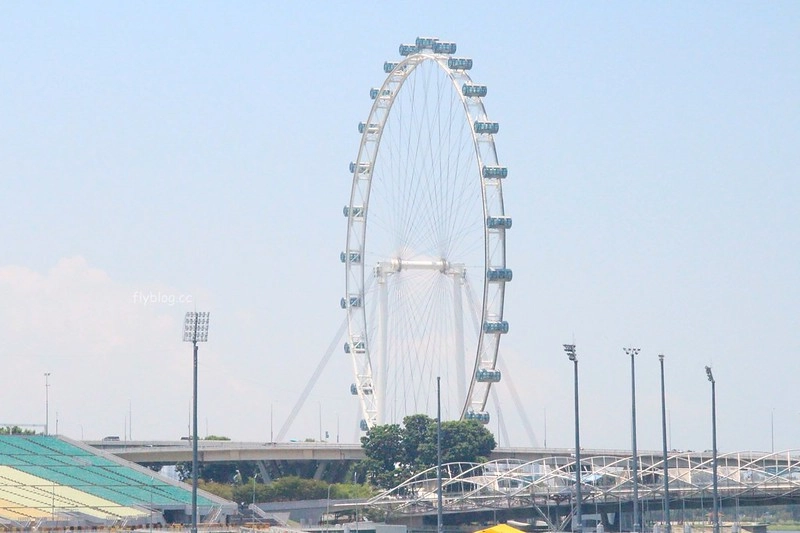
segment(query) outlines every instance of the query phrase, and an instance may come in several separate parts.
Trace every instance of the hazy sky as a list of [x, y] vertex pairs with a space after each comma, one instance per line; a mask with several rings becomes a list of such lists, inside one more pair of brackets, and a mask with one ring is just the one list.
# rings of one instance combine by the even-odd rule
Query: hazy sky
[[[175, 439], [188, 433], [191, 413], [191, 346], [181, 342], [183, 314], [195, 308], [212, 313], [209, 342], [200, 347], [200, 433], [263, 442], [279, 429], [331, 341], [337, 349], [286, 438], [318, 437], [320, 427], [345, 443], [356, 439], [357, 404], [349, 392], [352, 365], [334, 337], [344, 317], [338, 302], [344, 290], [343, 250], [346, 226], [341, 211], [351, 190], [348, 165], [358, 150], [357, 124], [370, 110], [369, 88], [383, 83], [383, 61], [398, 59], [397, 45], [427, 34], [458, 42], [459, 55], [474, 58], [473, 79], [488, 86], [487, 113], [502, 125], [496, 141], [500, 160], [511, 169], [505, 187], [506, 211], [515, 221], [508, 235], [508, 266], [514, 270], [504, 313], [512, 328], [501, 344], [501, 360], [516, 385], [539, 445], [572, 446], [572, 368], [560, 345], [576, 341], [580, 362], [582, 444], [588, 448], [630, 448], [630, 361], [621, 348], [637, 345], [638, 448], [661, 448], [658, 352], [665, 354], [671, 448], [710, 449], [710, 389], [703, 366], [712, 364], [717, 382], [719, 450], [767, 450], [800, 448], [800, 407], [797, 402], [800, 338], [800, 8], [798, 2], [458, 2], [1, 2], [0, 9], [0, 355], [4, 364], [0, 423], [42, 424], [45, 416], [45, 372], [49, 372], [50, 429], [74, 438]], [[531, 446], [505, 382], [498, 389], [512, 445]]]

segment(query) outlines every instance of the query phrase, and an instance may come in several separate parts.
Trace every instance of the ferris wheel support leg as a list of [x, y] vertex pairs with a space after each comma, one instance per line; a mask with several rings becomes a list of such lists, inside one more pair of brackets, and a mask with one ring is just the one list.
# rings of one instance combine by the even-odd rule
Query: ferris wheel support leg
[[501, 414], [501, 406], [496, 388], [494, 387], [490, 389], [493, 403], [496, 407], [498, 432], [498, 441], [497, 445], [500, 446], [499, 438], [502, 436], [506, 446], [511, 446], [510, 441], [505, 420]]
[[504, 363], [499, 359], [498, 364], [503, 375], [503, 381], [507, 384], [517, 411], [517, 412], [521, 419], [523, 427], [530, 441], [530, 445], [537, 448], [539, 444], [532, 426], [522, 401], [511, 377], [511, 373], [507, 371]]
[[343, 336], [348, 325], [348, 319], [345, 318], [326, 351], [306, 385], [301, 394], [283, 425], [280, 429], [277, 436], [276, 442], [282, 442], [294, 421], [297, 415], [303, 406], [308, 396], [315, 385]]
[[453, 303], [454, 315], [455, 353], [456, 381], [458, 398], [462, 399], [466, 398], [466, 383], [464, 337], [463, 310], [462, 306], [463, 272], [457, 272], [453, 274]]
[[379, 337], [380, 341], [377, 373], [379, 385], [376, 392], [376, 398], [378, 410], [378, 424], [384, 424], [386, 420], [386, 392], [388, 380], [388, 289], [387, 280], [384, 278], [378, 280], [379, 284], [379, 294], [380, 301], [379, 305], [380, 327]]

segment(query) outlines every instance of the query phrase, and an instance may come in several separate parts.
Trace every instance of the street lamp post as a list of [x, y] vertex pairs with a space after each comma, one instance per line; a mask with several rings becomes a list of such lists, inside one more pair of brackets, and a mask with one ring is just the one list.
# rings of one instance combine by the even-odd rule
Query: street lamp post
[[669, 500], [668, 458], [667, 433], [665, 390], [664, 367], [664, 355], [659, 353], [661, 388], [662, 434], [663, 467], [664, 499], [664, 516], [666, 533], [671, 533], [671, 528]]
[[326, 521], [329, 525], [330, 523], [330, 495], [332, 484], [329, 484], [327, 489], [326, 510]]
[[193, 348], [193, 395], [192, 466], [192, 508], [191, 533], [197, 533], [197, 499], [198, 477], [198, 418], [197, 414], [198, 380], [198, 342], [207, 342], [210, 312], [193, 312], [186, 312], [185, 318], [183, 342], [192, 342]]
[[770, 421], [771, 437], [771, 452], [774, 453], [774, 412], [775, 408], [772, 408], [771, 413]]
[[[256, 480], [260, 473], [256, 472], [253, 477], [253, 484], [252, 499], [252, 503], [254, 507], [255, 505], [256, 501]], [[330, 498], [330, 485], [328, 488], [328, 501]]]
[[578, 523], [574, 530], [578, 533], [582, 532], [582, 493], [581, 470], [580, 432], [579, 423], [579, 404], [578, 371], [578, 361], [576, 351], [576, 346], [573, 344], [564, 344], [563, 347], [570, 361], [573, 361], [574, 371], [574, 408], [575, 430], [575, 456], [576, 460], [575, 465], [575, 493], [576, 497], [575, 520]]
[[43, 374], [45, 378], [46, 400], [46, 415], [45, 426], [44, 431], [45, 435], [49, 435], [49, 377], [51, 373], [47, 372]]
[[633, 514], [633, 532], [639, 531], [640, 522], [639, 515], [638, 482], [638, 465], [636, 419], [635, 371], [635, 357], [639, 352], [640, 348], [624, 348], [624, 352], [631, 357], [631, 393], [632, 402], [631, 411], [632, 421], [631, 425], [632, 441], [632, 462]]
[[712, 472], [713, 494], [713, 514], [712, 516], [714, 533], [719, 533], [719, 509], [718, 486], [718, 464], [717, 449], [716, 426], [716, 411], [715, 388], [715, 381], [711, 367], [707, 366], [705, 368], [708, 380], [711, 384], [712, 392]]

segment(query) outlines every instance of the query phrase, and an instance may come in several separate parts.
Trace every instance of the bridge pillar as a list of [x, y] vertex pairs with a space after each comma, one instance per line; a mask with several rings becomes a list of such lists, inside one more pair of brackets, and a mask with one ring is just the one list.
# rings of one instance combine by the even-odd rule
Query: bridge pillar
[[263, 482], [266, 483], [270, 483], [272, 480], [272, 478], [267, 467], [267, 462], [263, 460], [256, 461], [256, 466]]
[[[615, 530], [610, 520], [610, 513], [605, 511], [600, 511], [600, 522], [598, 525], [598, 533], [602, 533], [599, 526], [602, 526], [603, 530]], [[618, 517], [615, 524], [618, 526]], [[619, 529], [617, 526], [616, 530], [619, 531]]]
[[313, 478], [315, 480], [321, 480], [324, 474], [326, 469], [329, 462], [330, 461], [319, 461], [314, 475]]

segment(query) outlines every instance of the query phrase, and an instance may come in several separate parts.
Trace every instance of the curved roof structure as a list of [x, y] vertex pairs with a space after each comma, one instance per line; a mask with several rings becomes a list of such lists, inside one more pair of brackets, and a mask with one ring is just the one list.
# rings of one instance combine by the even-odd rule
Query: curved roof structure
[[[451, 512], [565, 504], [574, 494], [576, 460], [566, 457], [550, 457], [531, 461], [508, 459], [495, 460], [485, 463], [453, 463], [442, 465], [443, 510]], [[800, 498], [800, 449], [775, 453], [736, 452], [718, 455], [718, 485], [721, 498], [743, 498], [753, 503]], [[632, 456], [594, 456], [581, 459], [582, 492], [585, 501], [619, 502], [631, 500], [633, 484], [631, 474]], [[386, 509], [392, 514], [414, 515], [435, 512], [437, 501], [437, 476], [435, 467], [418, 474], [399, 485], [371, 499], [368, 504]], [[671, 497], [687, 500], [709, 497], [712, 486], [712, 454], [686, 452], [671, 454], [668, 459], [669, 488]], [[663, 456], [652, 455], [638, 455], [639, 473], [638, 493], [640, 499], [661, 499], [663, 495]]]

